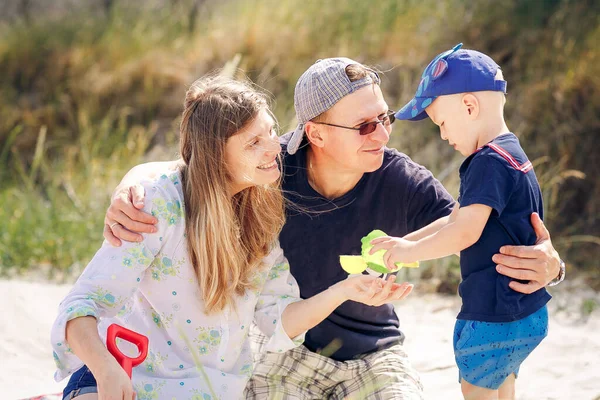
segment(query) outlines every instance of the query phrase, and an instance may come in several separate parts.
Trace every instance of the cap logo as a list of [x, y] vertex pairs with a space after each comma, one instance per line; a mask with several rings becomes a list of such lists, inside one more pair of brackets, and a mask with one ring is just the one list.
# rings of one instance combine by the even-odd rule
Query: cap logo
[[442, 76], [446, 72], [448, 68], [448, 64], [446, 60], [444, 59], [438, 59], [432, 70], [431, 77], [432, 75], [432, 80], [436, 80]]

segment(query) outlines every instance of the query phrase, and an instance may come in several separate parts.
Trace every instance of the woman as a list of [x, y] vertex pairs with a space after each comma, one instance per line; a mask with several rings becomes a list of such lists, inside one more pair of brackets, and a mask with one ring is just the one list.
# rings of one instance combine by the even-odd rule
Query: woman
[[[181, 160], [142, 182], [147, 194], [144, 210], [158, 218], [157, 232], [145, 235], [141, 242], [112, 247], [105, 242], [62, 303], [52, 333], [57, 381], [73, 374], [64, 392], [64, 399], [131, 399], [135, 390], [138, 399], [186, 398], [209, 399], [239, 399], [252, 370], [252, 359], [247, 338], [248, 328], [254, 319], [269, 338], [268, 350], [281, 352], [301, 344], [306, 330], [314, 326], [346, 300], [368, 302], [382, 285], [381, 280], [368, 276], [355, 277], [341, 282], [312, 298], [300, 301], [298, 288], [276, 239], [284, 221], [282, 194], [278, 187], [280, 173], [277, 161], [280, 147], [265, 97], [248, 85], [218, 77], [206, 77], [195, 82], [187, 92], [180, 129]], [[133, 370], [132, 381], [105, 348], [106, 329], [114, 322], [149, 337], [149, 349], [147, 359]], [[120, 348], [131, 357], [137, 355], [137, 349], [122, 342]]]

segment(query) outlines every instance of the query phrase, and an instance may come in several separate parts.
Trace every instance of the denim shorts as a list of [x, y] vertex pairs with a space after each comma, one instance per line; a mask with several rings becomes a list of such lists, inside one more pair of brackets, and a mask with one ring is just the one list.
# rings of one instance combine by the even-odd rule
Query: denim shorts
[[544, 306], [534, 313], [518, 321], [498, 323], [468, 320], [456, 320], [454, 335], [454, 349], [456, 362], [459, 370], [459, 382], [463, 379], [470, 384], [480, 387], [497, 390], [507, 377], [514, 373], [516, 378], [520, 365], [548, 334], [548, 307]]
[[97, 383], [94, 377], [88, 367], [85, 365], [71, 375], [68, 383], [63, 392], [63, 400], [69, 400], [75, 398], [80, 395], [91, 393], [98, 393]]

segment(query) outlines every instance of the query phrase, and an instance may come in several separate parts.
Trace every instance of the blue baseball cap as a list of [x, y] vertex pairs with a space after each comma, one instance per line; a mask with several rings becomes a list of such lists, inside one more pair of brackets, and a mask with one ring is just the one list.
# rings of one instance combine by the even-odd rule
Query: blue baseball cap
[[497, 91], [506, 93], [507, 82], [495, 78], [500, 67], [488, 56], [477, 51], [461, 49], [462, 42], [451, 49], [440, 54], [431, 61], [424, 71], [416, 93], [412, 100], [399, 110], [395, 115], [396, 119], [416, 121], [429, 117], [424, 111], [438, 96], [469, 92], [486, 91]]

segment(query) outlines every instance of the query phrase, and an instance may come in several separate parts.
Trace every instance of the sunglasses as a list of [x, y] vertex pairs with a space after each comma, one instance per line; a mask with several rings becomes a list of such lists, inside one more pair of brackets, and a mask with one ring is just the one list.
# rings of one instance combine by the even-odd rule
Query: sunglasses
[[335, 127], [352, 130], [357, 130], [361, 136], [367, 135], [373, 133], [376, 129], [378, 124], [381, 124], [385, 127], [391, 125], [395, 120], [395, 111], [388, 110], [382, 118], [376, 121], [368, 122], [362, 124], [357, 127], [350, 127], [328, 123], [320, 122], [313, 122], [313, 123], [325, 125]]

